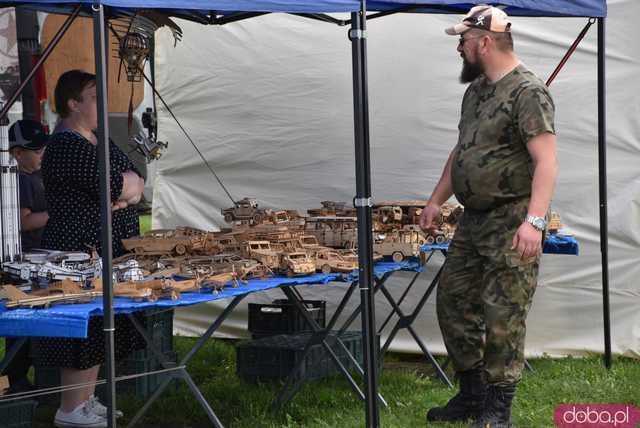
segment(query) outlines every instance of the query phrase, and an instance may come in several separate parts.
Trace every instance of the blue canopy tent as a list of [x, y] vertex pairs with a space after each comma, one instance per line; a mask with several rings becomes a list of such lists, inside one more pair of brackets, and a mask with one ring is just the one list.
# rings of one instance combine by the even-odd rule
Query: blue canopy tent
[[[589, 17], [598, 18], [598, 122], [600, 221], [605, 339], [605, 361], [608, 368], [611, 363], [609, 312], [606, 179], [605, 90], [604, 44], [606, 7], [606, 0], [503, 0], [499, 2], [436, 0], [425, 1], [305, 0], [108, 0], [102, 1], [80, 0], [38, 0], [34, 1], [0, 1], [0, 7], [23, 6], [46, 12], [70, 14], [69, 18], [43, 54], [41, 59], [1, 111], [0, 118], [4, 117], [17, 97], [60, 39], [75, 17], [81, 14], [93, 17], [98, 101], [98, 131], [101, 183], [104, 308], [104, 322], [108, 360], [106, 365], [109, 412], [108, 416], [109, 426], [115, 426], [115, 388], [114, 381], [112, 287], [111, 280], [112, 257], [111, 252], [111, 214], [109, 197], [108, 118], [106, 94], [106, 20], [119, 14], [131, 14], [140, 9], [158, 9], [168, 15], [197, 22], [206, 25], [220, 25], [269, 13], [291, 13], [340, 25], [351, 25], [351, 30], [354, 107], [354, 122], [356, 173], [356, 195], [353, 201], [357, 209], [359, 258], [359, 284], [361, 295], [364, 344], [366, 426], [375, 427], [380, 425], [377, 395], [377, 354], [375, 336], [376, 330], [372, 287], [373, 283], [372, 236], [365, 232], [371, 229], [371, 196], [369, 144], [366, 35], [366, 21], [395, 13], [464, 13], [475, 4], [488, 3], [504, 6], [507, 13], [514, 16]], [[203, 405], [214, 426], [222, 426], [206, 401]], [[341, 20], [327, 13], [350, 13], [350, 20]]]

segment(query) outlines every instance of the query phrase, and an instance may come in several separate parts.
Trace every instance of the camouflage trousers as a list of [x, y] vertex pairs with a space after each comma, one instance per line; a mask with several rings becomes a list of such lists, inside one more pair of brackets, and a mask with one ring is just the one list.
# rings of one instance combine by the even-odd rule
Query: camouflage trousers
[[489, 383], [500, 385], [512, 384], [520, 380], [524, 362], [525, 322], [537, 284], [539, 257], [522, 261], [516, 251], [511, 249], [513, 237], [526, 216], [529, 200], [513, 202], [487, 212], [474, 212], [466, 209], [458, 223], [458, 227], [451, 243], [437, 291], [437, 311], [439, 323], [447, 350], [457, 372], [483, 367], [487, 373]]

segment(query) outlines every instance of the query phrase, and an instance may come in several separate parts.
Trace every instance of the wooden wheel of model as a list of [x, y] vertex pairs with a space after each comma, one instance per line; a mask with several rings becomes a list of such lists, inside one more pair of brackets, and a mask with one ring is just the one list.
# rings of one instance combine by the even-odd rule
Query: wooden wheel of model
[[397, 251], [392, 254], [392, 260], [397, 263], [399, 263], [403, 261], [404, 260], [404, 256], [401, 252]]
[[177, 244], [174, 249], [174, 250], [177, 255], [183, 255], [186, 253], [186, 249], [185, 245], [181, 244]]
[[328, 274], [331, 273], [331, 266], [328, 264], [323, 264], [321, 268], [321, 272], [324, 274]]
[[433, 236], [429, 235], [428, 237], [427, 235], [425, 242], [427, 243], [425, 244], [432, 245], [435, 241], [435, 240]]
[[446, 240], [445, 236], [443, 235], [441, 235], [436, 237], [435, 242], [438, 244], [443, 244]]
[[227, 212], [224, 216], [224, 218], [225, 222], [230, 223], [234, 220], [234, 218], [232, 214], [228, 213]]

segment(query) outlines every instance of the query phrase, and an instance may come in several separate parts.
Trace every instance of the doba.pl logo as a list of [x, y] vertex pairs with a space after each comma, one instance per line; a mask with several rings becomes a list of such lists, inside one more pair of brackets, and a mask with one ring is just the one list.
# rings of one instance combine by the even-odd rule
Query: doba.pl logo
[[640, 422], [640, 408], [631, 405], [619, 404], [562, 404], [555, 409], [554, 416], [554, 421], [558, 427], [563, 428], [636, 428]]

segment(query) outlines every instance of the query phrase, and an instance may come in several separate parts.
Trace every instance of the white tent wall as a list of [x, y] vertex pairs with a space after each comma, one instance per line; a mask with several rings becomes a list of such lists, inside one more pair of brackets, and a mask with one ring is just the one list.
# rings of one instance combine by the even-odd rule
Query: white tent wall
[[[156, 56], [158, 89], [234, 198], [256, 196], [261, 206], [294, 208], [303, 211], [326, 199], [350, 201], [355, 193], [351, 53], [347, 29], [288, 15], [269, 15], [220, 27], [207, 28], [181, 21], [185, 39], [175, 47], [168, 31], [158, 35]], [[373, 199], [424, 199], [436, 184], [447, 156], [456, 143], [459, 108], [464, 86], [457, 82], [461, 61], [456, 51], [457, 39], [444, 34], [443, 29], [460, 18], [452, 15], [395, 15], [368, 22], [368, 59]], [[551, 87], [556, 103], [560, 173], [553, 205], [580, 242], [580, 256], [544, 255], [538, 290], [528, 322], [527, 355], [561, 355], [603, 351], [602, 304], [599, 235], [597, 127], [597, 25], [595, 25]], [[610, 1], [607, 23], [607, 71], [610, 273], [613, 352], [640, 356], [640, 275], [639, 181], [640, 135], [638, 39], [640, 31], [629, 17], [640, 15], [640, 3], [632, 0]], [[219, 210], [232, 204], [165, 109], [159, 109], [159, 138], [170, 142], [169, 150], [157, 164], [153, 204], [153, 227], [193, 226], [212, 230], [224, 224]], [[588, 20], [584, 19], [516, 18], [513, 25], [516, 50], [523, 62], [546, 79]], [[229, 301], [180, 309], [176, 317], [177, 334], [199, 335]], [[445, 352], [436, 319], [433, 295], [417, 321], [417, 330], [433, 352]], [[330, 314], [346, 289], [344, 283], [300, 288], [306, 298], [327, 300]], [[246, 305], [242, 303], [218, 332], [223, 337], [246, 337]], [[414, 304], [437, 267], [432, 263], [406, 301]], [[398, 352], [419, 352], [409, 335], [400, 334], [391, 347]], [[400, 272], [389, 281], [391, 293], [400, 294], [410, 275]], [[268, 302], [283, 295], [277, 290], [252, 296], [247, 301]], [[390, 310], [381, 294], [377, 299], [376, 317], [379, 324]], [[351, 309], [360, 303], [357, 292], [351, 300]], [[352, 328], [361, 328], [359, 319]]]

